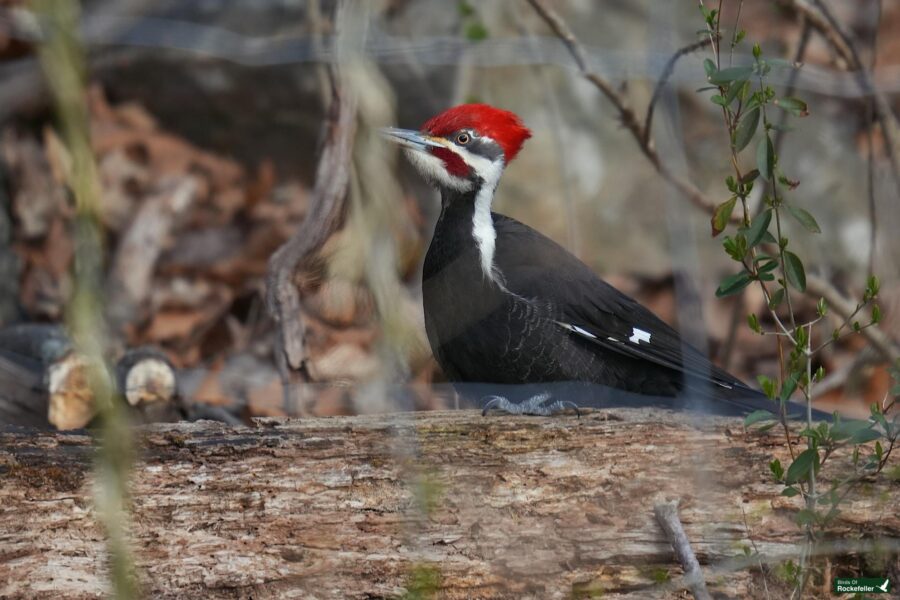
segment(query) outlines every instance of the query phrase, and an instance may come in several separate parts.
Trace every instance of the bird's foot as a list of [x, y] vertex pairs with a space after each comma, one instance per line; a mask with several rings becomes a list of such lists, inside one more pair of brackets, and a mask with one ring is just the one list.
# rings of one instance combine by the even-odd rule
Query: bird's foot
[[483, 398], [486, 402], [481, 415], [486, 416], [490, 410], [494, 409], [508, 414], [519, 415], [551, 416], [571, 408], [580, 419], [581, 414], [578, 407], [574, 402], [557, 400], [551, 402], [552, 395], [548, 393], [540, 393], [520, 403], [510, 402], [507, 398], [497, 395], [490, 395]]

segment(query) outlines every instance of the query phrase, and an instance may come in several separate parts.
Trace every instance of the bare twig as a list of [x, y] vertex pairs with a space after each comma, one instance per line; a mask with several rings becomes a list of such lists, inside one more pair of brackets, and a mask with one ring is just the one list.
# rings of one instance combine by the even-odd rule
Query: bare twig
[[813, 28], [817, 30], [832, 47], [845, 64], [847, 69], [852, 71], [861, 90], [872, 97], [874, 113], [885, 138], [885, 151], [891, 167], [891, 172], [898, 191], [900, 193], [900, 166], [897, 155], [900, 150], [900, 124], [893, 112], [889, 100], [874, 84], [870, 71], [865, 67], [853, 42], [843, 30], [823, 0], [813, 0], [816, 9], [806, 0], [779, 0], [781, 4], [789, 7], [805, 17]]
[[[875, 196], [875, 180], [873, 132], [875, 105], [874, 96], [866, 104], [866, 129], [867, 151], [867, 189], [870, 225], [870, 242], [867, 273], [869, 277], [873, 276], [875, 271], [875, 259], [877, 248], [877, 216]], [[882, 5], [881, 0], [875, 0], [876, 12], [872, 33], [871, 52], [869, 67], [869, 71], [874, 73], [877, 57], [878, 31], [882, 13]]]
[[635, 139], [641, 151], [661, 176], [681, 193], [693, 204], [711, 215], [716, 208], [716, 202], [708, 197], [693, 184], [679, 176], [664, 163], [654, 148], [648, 134], [645, 134], [645, 125], [641, 123], [636, 114], [619, 91], [608, 81], [590, 69], [582, 46], [569, 27], [558, 14], [541, 0], [527, 0], [566, 47], [573, 58], [581, 74], [596, 87], [613, 105], [619, 114], [619, 118]]
[[[849, 319], [856, 311], [857, 303], [844, 297], [836, 288], [827, 281], [817, 276], [807, 275], [807, 293], [812, 296], [824, 298], [830, 309], [845, 319]], [[895, 361], [900, 355], [900, 345], [881, 329], [877, 327], [860, 327], [860, 332], [884, 358], [890, 362]]]
[[711, 43], [711, 39], [707, 38], [700, 41], [680, 49], [668, 60], [656, 85], [647, 110], [643, 128], [644, 132], [641, 144], [646, 145], [650, 144], [650, 134], [652, 127], [652, 122], [655, 106], [661, 94], [673, 72], [677, 61], [682, 57], [705, 47]]
[[295, 233], [270, 259], [266, 283], [267, 307], [279, 325], [279, 340], [276, 357], [282, 379], [286, 409], [296, 409], [291, 400], [293, 385], [306, 378], [305, 330], [301, 309], [299, 292], [293, 280], [296, 269], [321, 248], [330, 235], [339, 227], [345, 215], [346, 199], [349, 186], [352, 149], [356, 126], [356, 98], [340, 90], [333, 70], [330, 75], [332, 100], [325, 126], [324, 143], [316, 172], [315, 186], [312, 194], [309, 213]]
[[678, 516], [677, 502], [671, 501], [658, 503], [654, 507], [654, 513], [658, 522], [665, 533], [675, 552], [676, 557], [684, 570], [686, 582], [696, 600], [713, 600], [708, 591], [698, 562]]
[[[812, 28], [808, 20], [801, 15], [802, 25], [801, 33], [792, 59], [793, 65], [799, 65], [804, 62], [806, 50], [807, 50]], [[774, 134], [773, 145], [776, 156], [780, 154], [781, 149], [787, 128], [788, 111], [781, 111], [778, 124]], [[795, 68], [790, 71], [785, 88], [784, 96], [789, 97], [793, 96], [795, 92], [796, 82], [800, 72], [799, 68]], [[764, 202], [760, 202], [757, 207], [756, 214], [761, 213], [766, 206]], [[760, 189], [764, 195], [768, 190], [769, 181], [765, 181], [763, 186]]]

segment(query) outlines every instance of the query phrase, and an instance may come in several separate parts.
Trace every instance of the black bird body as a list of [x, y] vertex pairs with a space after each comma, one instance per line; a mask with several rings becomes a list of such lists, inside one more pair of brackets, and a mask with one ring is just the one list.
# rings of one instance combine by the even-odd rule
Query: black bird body
[[[496, 237], [493, 278], [483, 273], [480, 247], [473, 231], [476, 192], [461, 194], [445, 192], [442, 209], [423, 268], [423, 299], [426, 329], [435, 356], [450, 381], [513, 384], [578, 381], [599, 384], [644, 395], [673, 396], [682, 391], [685, 381], [683, 369], [711, 383], [719, 394], [733, 395], [734, 385], [747, 389], [737, 379], [710, 364], [700, 352], [683, 345], [677, 333], [654, 314], [595, 275], [586, 265], [546, 236], [507, 216], [490, 213]], [[635, 327], [649, 334], [650, 342], [631, 342]]]
[[684, 343], [675, 331], [651, 312], [597, 277], [586, 265], [556, 243], [526, 225], [490, 210], [493, 194], [506, 165], [515, 157], [530, 134], [516, 115], [485, 105], [465, 105], [452, 108], [426, 122], [421, 131], [387, 129], [384, 134], [407, 148], [407, 156], [422, 175], [441, 191], [442, 208], [426, 258], [423, 273], [423, 299], [426, 330], [434, 355], [450, 381], [456, 384], [488, 384], [529, 387], [533, 396], [520, 406], [501, 397], [503, 408], [545, 414], [538, 405], [556, 383], [598, 384], [603, 387], [654, 397], [683, 396], [682, 392], [713, 402], [712, 410], [729, 405], [732, 412], [774, 407], [773, 403], [723, 370], [712, 365], [702, 353]]

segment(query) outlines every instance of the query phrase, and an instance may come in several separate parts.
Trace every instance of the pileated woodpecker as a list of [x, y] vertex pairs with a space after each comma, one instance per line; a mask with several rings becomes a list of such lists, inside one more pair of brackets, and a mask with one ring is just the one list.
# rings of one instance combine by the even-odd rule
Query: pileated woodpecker
[[507, 394], [489, 396], [485, 409], [496, 408], [514, 413], [549, 414], [572, 404], [572, 398], [553, 398], [553, 383], [580, 382], [651, 396], [675, 396], [686, 390], [741, 411], [774, 405], [735, 377], [710, 363], [702, 353], [682, 342], [677, 332], [643, 306], [600, 279], [583, 263], [552, 240], [516, 220], [491, 211], [492, 198], [504, 169], [516, 156], [531, 133], [514, 113], [482, 104], [468, 104], [452, 108], [428, 120], [419, 131], [389, 128], [383, 134], [405, 147], [407, 157], [425, 179], [440, 190], [442, 206], [423, 270], [423, 297], [426, 332], [435, 357], [451, 383], [528, 384], [530, 397], [519, 403], [508, 400]]

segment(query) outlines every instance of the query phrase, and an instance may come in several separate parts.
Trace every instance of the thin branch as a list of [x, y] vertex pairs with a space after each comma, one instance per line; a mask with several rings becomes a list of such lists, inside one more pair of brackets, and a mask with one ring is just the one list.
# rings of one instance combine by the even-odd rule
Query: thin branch
[[[817, 296], [825, 299], [830, 309], [845, 319], [851, 319], [856, 311], [858, 303], [844, 297], [831, 283], [824, 279], [816, 276], [807, 275], [807, 293], [811, 296]], [[890, 362], [894, 362], [900, 355], [900, 345], [881, 329], [877, 327], [862, 327], [860, 332], [884, 358]]]
[[734, 48], [737, 46], [738, 42], [739, 25], [744, 1], [740, 0], [739, 3], [732, 30], [732, 37], [729, 54], [729, 67], [731, 67], [733, 63], [733, 58]]
[[702, 192], [692, 183], [673, 172], [661, 159], [645, 131], [646, 127], [639, 120], [636, 114], [619, 91], [608, 81], [590, 69], [582, 46], [571, 30], [558, 14], [541, 0], [528, 0], [530, 4], [567, 48], [583, 77], [592, 83], [613, 105], [619, 114], [620, 119], [635, 139], [641, 151], [662, 177], [673, 186], [693, 204], [709, 214], [713, 214], [717, 203]]
[[[866, 104], [866, 129], [867, 151], [867, 187], [870, 227], [871, 232], [867, 273], [869, 277], [873, 277], [875, 270], [875, 261], [877, 246], [877, 215], [875, 195], [875, 180], [873, 132], [874, 124], [875, 101], [873, 96]], [[872, 32], [869, 71], [874, 73], [877, 57], [878, 30], [882, 14], [882, 0], [875, 0], [876, 14]]]
[[299, 292], [293, 280], [296, 270], [309, 258], [315, 254], [343, 221], [349, 184], [353, 142], [356, 129], [356, 98], [351, 94], [342, 93], [338, 86], [337, 75], [329, 70], [332, 98], [325, 126], [326, 131], [324, 144], [316, 171], [315, 187], [311, 196], [310, 211], [292, 237], [274, 253], [269, 262], [266, 284], [266, 305], [278, 325], [279, 342], [276, 348], [276, 358], [282, 378], [286, 408], [295, 409], [291, 402], [293, 385], [297, 376], [306, 379], [305, 328], [301, 309]]
[[692, 549], [677, 512], [677, 503], [673, 501], [659, 503], [654, 506], [654, 514], [674, 550], [675, 554], [685, 573], [685, 580], [696, 600], [713, 600], [707, 589], [699, 563]]
[[652, 128], [652, 122], [655, 106], [661, 94], [673, 72], [677, 61], [682, 57], [705, 47], [711, 44], [711, 40], [708, 38], [687, 46], [680, 49], [668, 60], [656, 85], [647, 110], [643, 128], [644, 131], [641, 145], [650, 145], [650, 135]]
[[900, 124], [893, 112], [889, 100], [874, 84], [870, 71], [866, 69], [852, 40], [843, 30], [823, 0], [813, 0], [816, 9], [806, 0], [778, 0], [781, 4], [794, 10], [805, 17], [811, 25], [825, 38], [845, 64], [847, 69], [852, 71], [861, 90], [872, 97], [876, 118], [885, 138], [885, 151], [891, 167], [891, 172], [899, 195], [900, 193], [900, 165], [898, 161], [897, 153], [900, 148]]

